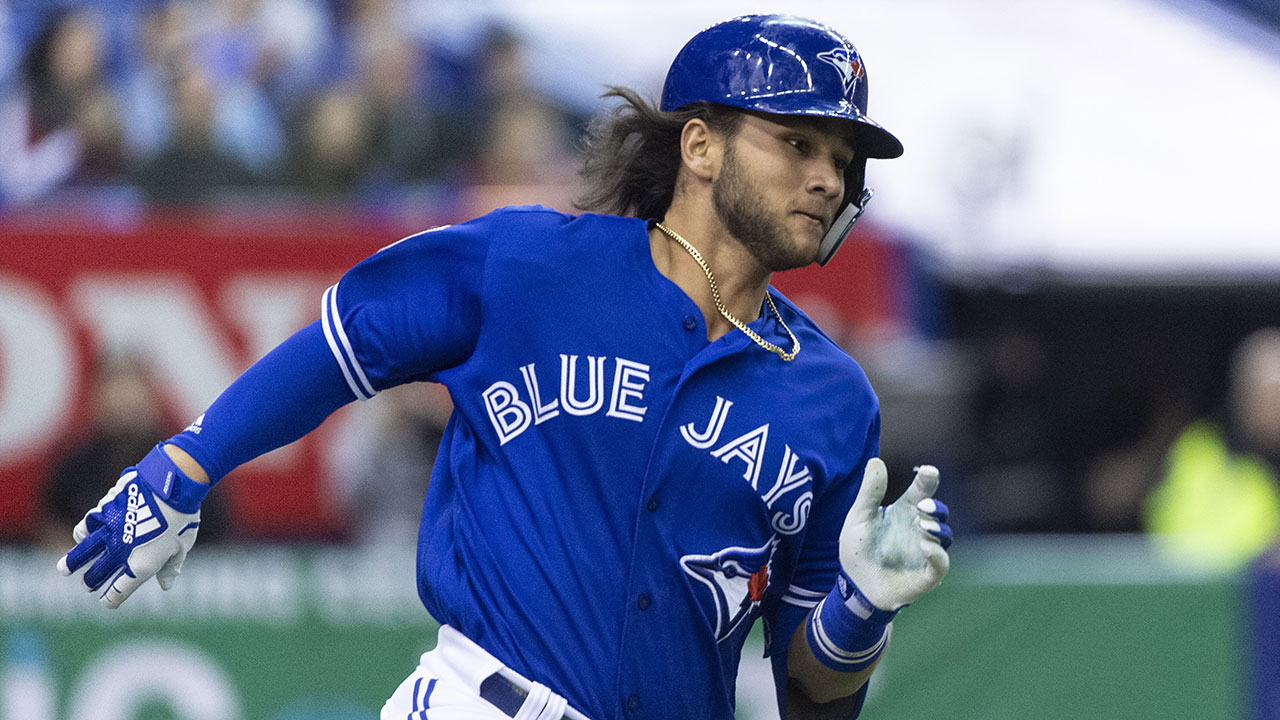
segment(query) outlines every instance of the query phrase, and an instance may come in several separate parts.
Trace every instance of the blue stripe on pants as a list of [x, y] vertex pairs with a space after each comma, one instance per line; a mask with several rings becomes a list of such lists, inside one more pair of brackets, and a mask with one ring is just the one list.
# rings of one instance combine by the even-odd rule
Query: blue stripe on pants
[[432, 678], [429, 682], [423, 698], [423, 708], [420, 714], [421, 720], [427, 720], [426, 710], [430, 707], [430, 698], [434, 690], [437, 680], [436, 678]]
[[429, 701], [437, 682], [437, 678], [432, 678], [429, 683], [424, 698], [424, 709], [430, 708]]
[[412, 694], [412, 705], [410, 714], [407, 716], [407, 720], [413, 720], [413, 716], [418, 710], [418, 694], [421, 684], [421, 678], [418, 678], [415, 683]]

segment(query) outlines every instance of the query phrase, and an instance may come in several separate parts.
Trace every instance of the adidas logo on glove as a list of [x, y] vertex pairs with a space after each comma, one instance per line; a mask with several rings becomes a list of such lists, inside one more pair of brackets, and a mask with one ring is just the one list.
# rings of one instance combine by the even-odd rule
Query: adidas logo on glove
[[137, 484], [129, 484], [128, 489], [128, 500], [124, 526], [122, 532], [122, 541], [126, 544], [132, 544], [135, 534], [144, 534], [160, 527], [160, 522], [155, 516], [150, 506], [140, 494]]

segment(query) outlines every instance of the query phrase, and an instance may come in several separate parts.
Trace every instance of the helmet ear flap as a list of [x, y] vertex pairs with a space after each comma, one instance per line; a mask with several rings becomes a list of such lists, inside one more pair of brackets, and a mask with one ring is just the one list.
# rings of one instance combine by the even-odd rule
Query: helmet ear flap
[[845, 172], [845, 188], [844, 201], [846, 205], [854, 202], [861, 196], [865, 186], [865, 178], [868, 156], [859, 154], [848, 167]]
[[866, 156], [860, 156], [846, 169], [845, 182], [845, 198], [837, 217], [820, 243], [816, 260], [819, 266], [824, 266], [832, 259], [851, 231], [855, 223], [865, 209], [866, 205], [874, 194], [873, 190], [865, 187], [865, 176]]

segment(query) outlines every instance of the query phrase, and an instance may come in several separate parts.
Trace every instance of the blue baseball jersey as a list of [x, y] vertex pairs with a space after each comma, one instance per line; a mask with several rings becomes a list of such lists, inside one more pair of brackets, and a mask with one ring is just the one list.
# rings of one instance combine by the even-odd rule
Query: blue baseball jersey
[[[406, 381], [427, 380], [445, 384], [455, 404], [427, 491], [418, 544], [418, 589], [433, 617], [455, 627], [517, 671], [549, 686], [594, 718], [733, 718], [737, 666], [745, 638], [756, 619], [763, 616], [776, 675], [784, 680], [787, 642], [805, 615], [831, 588], [838, 569], [838, 536], [868, 459], [878, 454], [879, 405], [861, 368], [791, 303], [771, 289], [778, 310], [803, 345], [795, 361], [785, 362], [737, 330], [709, 343], [705, 321], [696, 303], [654, 267], [644, 220], [596, 215], [570, 216], [536, 206], [500, 210], [470, 222], [416, 234], [369, 257], [325, 293], [322, 321], [327, 342], [352, 392], [362, 399]], [[751, 328], [781, 347], [791, 347], [785, 331], [766, 310]]]

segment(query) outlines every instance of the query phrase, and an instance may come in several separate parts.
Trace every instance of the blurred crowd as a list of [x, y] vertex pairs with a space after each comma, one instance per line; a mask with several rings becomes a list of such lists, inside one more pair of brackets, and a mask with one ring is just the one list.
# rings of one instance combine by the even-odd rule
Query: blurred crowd
[[1187, 569], [1236, 569], [1273, 549], [1280, 556], [1280, 305], [1273, 287], [1180, 287], [1176, 291], [1118, 287], [1081, 290], [1067, 286], [1030, 293], [983, 292], [953, 302], [957, 334], [973, 353], [972, 384], [960, 404], [967, 411], [934, 453], [961, 470], [954, 505], [973, 508], [971, 532], [1148, 533], [1156, 547]]
[[528, 83], [520, 38], [500, 26], [483, 27], [463, 51], [430, 42], [431, 28], [406, 2], [393, 0], [119, 0], [110, 2], [36, 0], [0, 4], [0, 209], [84, 194], [112, 193], [156, 203], [190, 203], [237, 196], [250, 197], [268, 186], [282, 198], [376, 202], [381, 196], [418, 189], [443, 190], [470, 185], [570, 181], [576, 168], [575, 142], [582, 119], [551, 101]]

